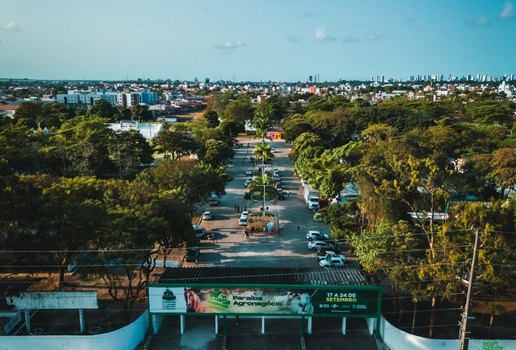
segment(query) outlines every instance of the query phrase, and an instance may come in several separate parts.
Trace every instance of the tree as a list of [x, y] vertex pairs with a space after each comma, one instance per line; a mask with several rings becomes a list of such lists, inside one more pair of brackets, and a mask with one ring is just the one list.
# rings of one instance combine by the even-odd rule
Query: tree
[[223, 120], [218, 127], [218, 129], [224, 137], [232, 142], [238, 135], [240, 133], [245, 131], [245, 128], [243, 123], [238, 121], [232, 120]]
[[116, 167], [119, 178], [127, 177], [137, 172], [142, 165], [149, 164], [153, 161], [153, 151], [152, 149], [144, 137], [136, 130], [129, 130], [131, 131], [114, 133], [110, 134], [109, 142], [107, 146], [110, 158]]
[[223, 161], [229, 159], [233, 157], [234, 153], [233, 149], [224, 142], [217, 140], [212, 139], [208, 140], [204, 146], [204, 151], [201, 158], [204, 162], [213, 166], [213, 167], [217, 167], [221, 165]]
[[45, 178], [37, 177], [28, 177], [24, 181], [31, 181], [43, 191], [38, 201], [38, 216], [36, 234], [33, 239], [38, 242], [38, 250], [52, 251], [50, 262], [59, 266], [59, 282], [63, 283], [66, 267], [70, 262], [75, 250], [87, 248], [89, 242], [96, 238], [100, 230], [103, 229], [106, 218], [106, 209], [102, 203], [103, 192], [102, 187], [102, 181], [87, 177], [61, 178], [54, 182], [48, 183]]
[[100, 275], [107, 287], [110, 295], [114, 300], [121, 301], [127, 310], [131, 310], [142, 293], [146, 289], [150, 275], [154, 268], [159, 250], [153, 247], [163, 232], [167, 232], [167, 223], [163, 217], [155, 217], [133, 209], [117, 209], [110, 212], [110, 217], [104, 232], [92, 245], [93, 249], [99, 252], [94, 257], [97, 267], [93, 270]]
[[501, 192], [502, 196], [507, 196], [509, 192], [513, 190], [516, 185], [516, 149], [512, 148], [502, 148], [495, 151], [492, 157], [490, 164], [492, 168], [490, 175], [494, 178], [497, 185], [501, 188]]
[[256, 130], [256, 137], [262, 139], [262, 141], [266, 138], [268, 130], [270, 129], [270, 120], [269, 116], [262, 111], [261, 110], [257, 110], [252, 121], [252, 125]]
[[49, 143], [43, 150], [48, 165], [52, 172], [65, 176], [86, 176], [99, 175], [104, 173], [111, 169], [111, 164], [108, 155], [107, 146], [110, 135], [114, 132], [106, 127], [106, 120], [96, 116], [89, 117], [83, 116], [79, 116], [64, 122], [56, 133], [51, 135]]
[[203, 115], [203, 116], [207, 121], [210, 126], [210, 127], [215, 128], [220, 125], [219, 117], [216, 111], [211, 110], [207, 110]]
[[223, 117], [224, 115], [224, 120], [228, 119], [243, 123], [247, 120], [249, 120], [252, 118], [254, 110], [251, 104], [249, 95], [241, 95], [235, 100], [229, 102], [224, 110]]
[[284, 119], [283, 120], [281, 126], [285, 130], [286, 140], [294, 140], [300, 135], [304, 133], [313, 131], [312, 127], [310, 123], [303, 115], [299, 114], [295, 114]]
[[138, 104], [131, 107], [131, 119], [133, 120], [144, 121], [148, 121], [152, 119], [152, 114], [150, 110], [149, 112], [149, 106], [144, 104]]
[[273, 153], [272, 152], [270, 144], [269, 144], [265, 142], [261, 142], [256, 144], [254, 149], [253, 152], [257, 159], [262, 159], [264, 162], [272, 159], [275, 157]]
[[88, 116], [98, 116], [102, 118], [105, 118], [111, 121], [112, 121], [115, 114], [117, 110], [108, 102], [105, 100], [101, 99], [96, 101], [95, 101], [92, 106], [88, 108], [87, 113]]
[[171, 157], [174, 161], [182, 157], [196, 152], [198, 146], [189, 132], [177, 131], [171, 131], [166, 125], [155, 137], [152, 142], [157, 151]]

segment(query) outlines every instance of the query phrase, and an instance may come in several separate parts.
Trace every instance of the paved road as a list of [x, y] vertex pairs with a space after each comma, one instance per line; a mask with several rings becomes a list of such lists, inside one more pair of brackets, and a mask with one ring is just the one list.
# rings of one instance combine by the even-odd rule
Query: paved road
[[[201, 246], [202, 252], [198, 265], [229, 266], [276, 266], [280, 267], [305, 266], [316, 266], [315, 254], [308, 250], [305, 236], [306, 230], [313, 229], [329, 232], [325, 225], [312, 221], [313, 213], [304, 204], [300, 180], [294, 176], [292, 163], [288, 156], [291, 148], [283, 141], [271, 142], [272, 147], [276, 148], [274, 164], [268, 167], [278, 168], [281, 174], [283, 190], [289, 190], [289, 195], [286, 199], [275, 202], [271, 201], [265, 202], [269, 210], [278, 214], [280, 222], [280, 234], [266, 233], [259, 233], [252, 235], [248, 241], [243, 234], [243, 227], [238, 225], [238, 219], [241, 213], [235, 211], [235, 205], [239, 206], [241, 211], [245, 208], [251, 212], [259, 212], [263, 205], [262, 201], [244, 200], [243, 196], [245, 191], [244, 182], [247, 177], [244, 172], [250, 167], [256, 169], [248, 159], [252, 152], [255, 143], [261, 141], [252, 139], [241, 139], [242, 148], [238, 148], [233, 163], [227, 170], [234, 178], [227, 186], [226, 190], [227, 194], [222, 197], [218, 207], [205, 207], [213, 212], [213, 220], [204, 220], [201, 225], [208, 230], [214, 230], [218, 232], [217, 242], [203, 242]], [[297, 225], [301, 226], [301, 232], [297, 233]]]
[[[190, 266], [279, 266], [283, 267], [306, 266], [317, 266], [315, 254], [307, 249], [305, 232], [311, 228], [325, 233], [329, 230], [321, 223], [312, 222], [313, 213], [304, 204], [300, 180], [293, 173], [293, 165], [288, 156], [290, 148], [283, 140], [270, 143], [277, 151], [273, 166], [280, 170], [284, 190], [290, 190], [290, 196], [282, 201], [267, 203], [269, 210], [278, 213], [280, 222], [280, 234], [264, 233], [254, 234], [248, 241], [243, 234], [243, 227], [237, 226], [240, 213], [235, 211], [235, 204], [252, 212], [259, 212], [262, 203], [243, 199], [244, 192], [245, 170], [253, 165], [248, 161], [257, 140], [248, 138], [239, 140], [244, 147], [237, 149], [233, 163], [227, 170], [234, 178], [226, 187], [227, 194], [222, 197], [219, 207], [205, 207], [214, 214], [213, 220], [202, 221], [202, 226], [209, 230], [216, 230], [219, 234], [216, 242], [202, 241], [201, 246], [201, 255], [198, 264], [190, 263]], [[229, 318], [227, 324], [227, 349], [245, 349], [249, 350], [262, 349], [303, 349], [300, 335], [301, 325], [299, 320], [289, 319], [266, 319], [266, 335], [260, 335], [261, 319], [255, 318], [241, 318], [238, 326], [233, 318]], [[150, 349], [222, 349], [223, 338], [214, 334], [214, 317], [187, 317], [185, 334], [179, 335], [179, 316], [169, 316], [165, 320], [161, 330], [152, 340]], [[361, 319], [348, 319], [347, 336], [341, 334], [341, 320], [337, 318], [315, 318], [313, 326], [313, 334], [304, 338], [306, 349], [376, 349], [376, 345], [367, 331], [365, 321]], [[301, 226], [301, 232], [297, 233], [297, 225]], [[224, 326], [221, 320], [221, 333]]]

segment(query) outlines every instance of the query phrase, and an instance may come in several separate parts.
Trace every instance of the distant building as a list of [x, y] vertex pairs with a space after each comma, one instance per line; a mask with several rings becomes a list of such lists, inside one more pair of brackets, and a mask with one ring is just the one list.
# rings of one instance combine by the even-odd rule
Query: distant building
[[124, 120], [117, 123], [112, 123], [108, 124], [110, 129], [116, 132], [124, 132], [128, 131], [135, 130], [139, 131], [140, 133], [145, 139], [150, 140], [154, 138], [163, 128], [163, 124], [159, 123], [142, 123], [135, 121]]
[[108, 102], [113, 106], [130, 107], [143, 103], [150, 105], [157, 104], [157, 94], [153, 91], [147, 91], [145, 89], [139, 92], [123, 92], [85, 91], [72, 90], [65, 94], [57, 94], [56, 99], [57, 102], [65, 104], [82, 104], [90, 106], [99, 100], [104, 100]]

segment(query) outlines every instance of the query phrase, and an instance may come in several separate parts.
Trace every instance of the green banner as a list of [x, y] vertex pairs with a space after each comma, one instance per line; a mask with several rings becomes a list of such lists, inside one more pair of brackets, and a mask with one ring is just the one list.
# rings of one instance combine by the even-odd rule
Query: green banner
[[374, 317], [378, 314], [379, 300], [381, 289], [374, 288], [370, 289], [347, 287], [323, 288], [231, 288], [180, 287], [174, 286], [168, 287], [153, 286], [149, 288], [149, 308], [151, 313], [189, 314], [227, 314], [288, 315]]

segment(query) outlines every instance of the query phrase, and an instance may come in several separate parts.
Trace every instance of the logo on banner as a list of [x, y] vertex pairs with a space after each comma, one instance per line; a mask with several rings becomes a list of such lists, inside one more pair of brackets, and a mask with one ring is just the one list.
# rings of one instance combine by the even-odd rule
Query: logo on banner
[[176, 297], [175, 295], [170, 289], [166, 288], [162, 296], [162, 308], [165, 310], [175, 310], [176, 308]]

